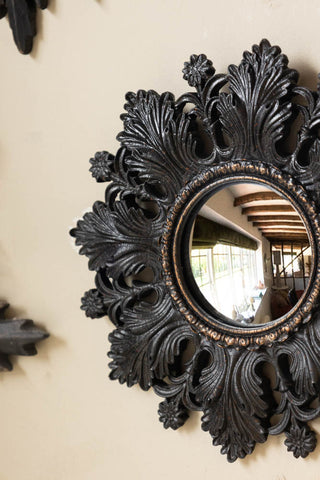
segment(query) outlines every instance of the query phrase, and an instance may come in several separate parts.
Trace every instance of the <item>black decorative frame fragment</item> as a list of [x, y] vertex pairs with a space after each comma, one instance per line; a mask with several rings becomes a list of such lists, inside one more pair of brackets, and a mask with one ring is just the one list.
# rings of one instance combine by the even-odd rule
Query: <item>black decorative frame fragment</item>
[[35, 343], [48, 337], [50, 335], [36, 326], [32, 320], [28, 319], [6, 319], [5, 313], [9, 306], [10, 305], [4, 302], [0, 302], [0, 371], [11, 371], [13, 367], [10, 361], [10, 355], [17, 355], [28, 356], [37, 354]]
[[43, 9], [47, 8], [49, 0], [0, 0], [0, 19], [7, 15], [11, 29], [12, 29], [14, 40], [20, 52], [24, 54], [27, 54], [31, 52], [33, 45], [33, 39], [37, 32], [36, 24], [37, 16], [37, 7]]
[[[141, 91], [127, 94], [126, 113], [122, 115], [124, 129], [118, 136], [121, 146], [116, 155], [99, 151], [91, 161], [91, 173], [98, 182], [108, 182], [104, 202], [97, 202], [71, 232], [81, 253], [89, 257], [89, 269], [96, 271], [96, 287], [84, 294], [81, 308], [92, 318], [108, 315], [116, 328], [110, 335], [111, 378], [131, 386], [138, 383], [145, 391], [151, 387], [164, 398], [159, 407], [160, 420], [166, 428], [178, 429], [187, 420], [189, 410], [203, 410], [202, 427], [231, 462], [252, 453], [256, 443], [265, 442], [269, 434], [286, 433], [285, 444], [295, 457], [306, 456], [315, 449], [316, 439], [307, 422], [319, 416], [320, 368], [319, 262], [320, 102], [319, 93], [297, 85], [298, 73], [288, 67], [288, 61], [279, 48], [264, 40], [245, 53], [239, 66], [230, 65], [227, 75], [218, 75], [205, 55], [193, 55], [183, 68], [184, 77], [195, 90], [175, 100], [173, 94]], [[240, 180], [267, 184], [289, 199], [301, 216], [309, 236], [313, 259], [310, 284], [292, 312], [277, 320], [260, 326], [239, 327], [199, 302], [188, 272], [188, 237], [193, 216], [206, 197], [223, 184], [234, 183]], [[298, 115], [301, 123], [296, 138], [296, 146], [290, 149], [287, 139]], [[273, 370], [276, 378], [274, 386], [269, 379], [268, 368]]]

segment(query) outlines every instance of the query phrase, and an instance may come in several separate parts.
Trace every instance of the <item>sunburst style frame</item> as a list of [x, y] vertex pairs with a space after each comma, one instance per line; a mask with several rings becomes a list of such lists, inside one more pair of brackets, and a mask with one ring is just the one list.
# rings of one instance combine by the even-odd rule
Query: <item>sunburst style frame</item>
[[[164, 398], [159, 407], [160, 420], [166, 428], [178, 429], [188, 418], [188, 410], [203, 410], [202, 428], [211, 434], [214, 445], [222, 445], [221, 451], [231, 462], [252, 453], [256, 443], [266, 442], [268, 434], [286, 433], [285, 444], [295, 457], [306, 456], [316, 448], [316, 436], [306, 423], [319, 415], [320, 334], [319, 295], [320, 282], [319, 261], [320, 104], [319, 93], [297, 85], [298, 73], [288, 67], [288, 61], [279, 48], [264, 40], [245, 53], [239, 66], [230, 65], [227, 75], [216, 75], [211, 61], [204, 55], [193, 55], [183, 68], [184, 77], [195, 90], [176, 100], [169, 91], [160, 95], [152, 90], [126, 94], [126, 113], [122, 115], [124, 129], [118, 136], [121, 146], [115, 157], [107, 152], [99, 152], [90, 160], [92, 176], [99, 182], [109, 182], [104, 202], [97, 202], [71, 232], [84, 255], [89, 258], [89, 268], [96, 271], [96, 288], [85, 293], [81, 308], [92, 318], [108, 315], [116, 328], [110, 335], [111, 378], [131, 386], [138, 383], [145, 391], [151, 387]], [[289, 199], [302, 218], [310, 239], [313, 258], [311, 280], [301, 300], [290, 313], [273, 322], [259, 326], [239, 327], [200, 301], [191, 275], [188, 249], [191, 224], [198, 209], [215, 190], [239, 180], [267, 184]], [[289, 150], [288, 138], [298, 116], [300, 120], [295, 146]], [[276, 381], [269, 380], [269, 370], [273, 370]]]

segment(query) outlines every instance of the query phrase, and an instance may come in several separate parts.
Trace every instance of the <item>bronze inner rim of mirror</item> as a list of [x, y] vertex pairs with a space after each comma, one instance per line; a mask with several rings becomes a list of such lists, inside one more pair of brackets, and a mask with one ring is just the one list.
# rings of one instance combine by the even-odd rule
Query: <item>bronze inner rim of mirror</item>
[[[291, 332], [296, 330], [300, 324], [308, 321], [320, 289], [320, 270], [318, 265], [319, 231], [318, 220], [315, 205], [301, 186], [296, 185], [292, 179], [275, 168], [262, 163], [250, 164], [245, 161], [239, 161], [226, 164], [221, 164], [211, 168], [197, 177], [177, 196], [176, 201], [169, 215], [162, 241], [163, 268], [167, 287], [177, 308], [194, 327], [211, 338], [228, 345], [235, 345], [253, 347], [285, 340]], [[309, 282], [302, 296], [289, 313], [267, 324], [239, 326], [206, 303], [198, 300], [200, 291], [196, 286], [190, 266], [189, 253], [189, 242], [191, 226], [197, 213], [206, 200], [221, 189], [233, 184], [242, 182], [254, 183], [266, 186], [282, 196], [290, 202], [302, 219], [309, 239], [313, 260], [310, 272]]]

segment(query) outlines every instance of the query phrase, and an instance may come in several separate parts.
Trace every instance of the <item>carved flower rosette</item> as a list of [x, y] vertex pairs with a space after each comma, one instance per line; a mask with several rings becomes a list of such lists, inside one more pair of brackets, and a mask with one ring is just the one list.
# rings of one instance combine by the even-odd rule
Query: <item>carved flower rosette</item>
[[[319, 397], [320, 335], [318, 307], [319, 287], [319, 151], [320, 102], [318, 93], [297, 85], [298, 73], [288, 67], [288, 61], [279, 48], [264, 40], [245, 53], [239, 66], [229, 65], [228, 74], [216, 74], [211, 61], [204, 55], [193, 55], [183, 68], [184, 79], [196, 90], [177, 99], [170, 92], [141, 91], [127, 94], [123, 119], [124, 129], [117, 137], [121, 145], [115, 156], [99, 151], [91, 161], [91, 173], [98, 182], [108, 182], [104, 202], [98, 201], [71, 232], [84, 255], [89, 258], [89, 269], [96, 272], [96, 287], [83, 295], [81, 308], [92, 318], [108, 315], [116, 328], [110, 335], [110, 377], [130, 386], [138, 383], [143, 390], [153, 389], [164, 398], [159, 407], [160, 420], [165, 428], [178, 429], [188, 419], [188, 410], [203, 410], [202, 427], [231, 462], [252, 453], [256, 443], [266, 441], [268, 434], [286, 433], [286, 447], [296, 456], [304, 457], [315, 449], [316, 439], [307, 422], [320, 414], [315, 401]], [[215, 186], [239, 178], [271, 185], [291, 200], [306, 225], [314, 260], [311, 280], [303, 298], [289, 314], [269, 324], [247, 328], [234, 327], [223, 322], [219, 317], [205, 311], [188, 289], [182, 254], [183, 228], [196, 201]], [[287, 139], [297, 116], [301, 120], [295, 146], [289, 149]], [[271, 382], [267, 370], [273, 370], [275, 381]]]

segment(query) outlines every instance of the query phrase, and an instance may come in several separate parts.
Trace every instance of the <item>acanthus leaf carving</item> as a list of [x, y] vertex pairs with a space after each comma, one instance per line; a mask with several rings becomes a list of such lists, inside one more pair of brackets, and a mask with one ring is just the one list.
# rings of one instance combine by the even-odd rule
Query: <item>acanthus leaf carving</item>
[[298, 133], [296, 148], [292, 156], [291, 162], [288, 170], [299, 175], [301, 184], [310, 192], [314, 200], [319, 204], [320, 176], [320, 164], [319, 160], [320, 150], [320, 141], [319, 137], [320, 121], [320, 101], [319, 92], [313, 92], [304, 87], [299, 86], [294, 88], [293, 93], [302, 98], [305, 104], [297, 104], [297, 110], [301, 113], [303, 120], [302, 124]]
[[100, 269], [96, 276], [96, 282], [97, 290], [101, 297], [104, 309], [106, 309], [105, 313], [117, 327], [122, 325], [121, 316], [126, 309], [142, 301], [151, 295], [160, 296], [163, 292], [163, 284], [160, 282], [150, 284], [136, 280], [132, 282], [132, 285], [128, 285], [123, 276], [121, 276], [116, 280], [110, 281], [104, 269]]
[[224, 349], [214, 346], [211, 350], [212, 364], [203, 371], [196, 394], [199, 403], [205, 406], [202, 422], [203, 430], [208, 431], [213, 439], [213, 444], [222, 446], [221, 453], [226, 454], [229, 461], [233, 462], [238, 458], [242, 458], [252, 452], [256, 443], [262, 443], [267, 439], [266, 421], [270, 407], [267, 401], [267, 397], [262, 385], [263, 383], [262, 376], [257, 373], [258, 367], [264, 360], [256, 351]]
[[171, 299], [167, 296], [159, 297], [153, 308], [153, 316], [149, 316], [149, 305], [145, 303], [138, 304], [131, 309], [127, 308], [122, 315], [122, 327], [110, 334], [111, 349], [109, 355], [112, 360], [110, 364], [112, 379], [117, 379], [122, 383], [126, 382], [129, 387], [138, 382], [143, 391], [149, 389], [152, 385], [154, 377], [161, 380], [170, 373], [170, 367], [174, 362], [175, 356], [179, 355], [179, 348], [183, 339], [191, 334], [191, 329], [172, 309]]
[[183, 113], [176, 107], [173, 95], [168, 92], [160, 95], [153, 91], [146, 92], [141, 90], [135, 94], [131, 93], [126, 96], [128, 102], [125, 106], [127, 113], [121, 116], [124, 122], [124, 130], [117, 137], [121, 144], [130, 151], [131, 155], [126, 162], [130, 171], [138, 176], [139, 180], [148, 188], [155, 186], [161, 187], [162, 192], [157, 199], [165, 204], [171, 203], [177, 188], [181, 188], [198, 169], [196, 149], [196, 142], [189, 129], [190, 125], [190, 116]]
[[284, 159], [280, 158], [276, 150], [276, 144], [282, 137], [286, 122], [290, 119], [292, 110], [291, 102], [287, 99], [299, 76], [296, 71], [288, 68], [288, 58], [282, 54], [280, 48], [271, 46], [267, 40], [263, 40], [259, 45], [253, 45], [253, 52], [244, 52], [243, 59], [238, 67], [234, 65], [229, 66], [229, 73], [228, 77], [230, 94], [222, 93], [218, 107], [222, 127], [230, 141], [231, 145], [221, 155], [236, 158], [247, 158], [254, 160], [272, 158], [275, 164], [283, 163]]
[[86, 213], [72, 233], [76, 240], [76, 245], [81, 245], [80, 254], [86, 255], [89, 259], [89, 268], [94, 271], [105, 267], [111, 276], [117, 277], [120, 265], [124, 276], [139, 272], [146, 263], [152, 268], [158, 263], [159, 249], [156, 240], [159, 235], [157, 222], [147, 218], [144, 214], [142, 209], [129, 208], [123, 203], [116, 202], [112, 211], [102, 202], [95, 202], [92, 212]]

